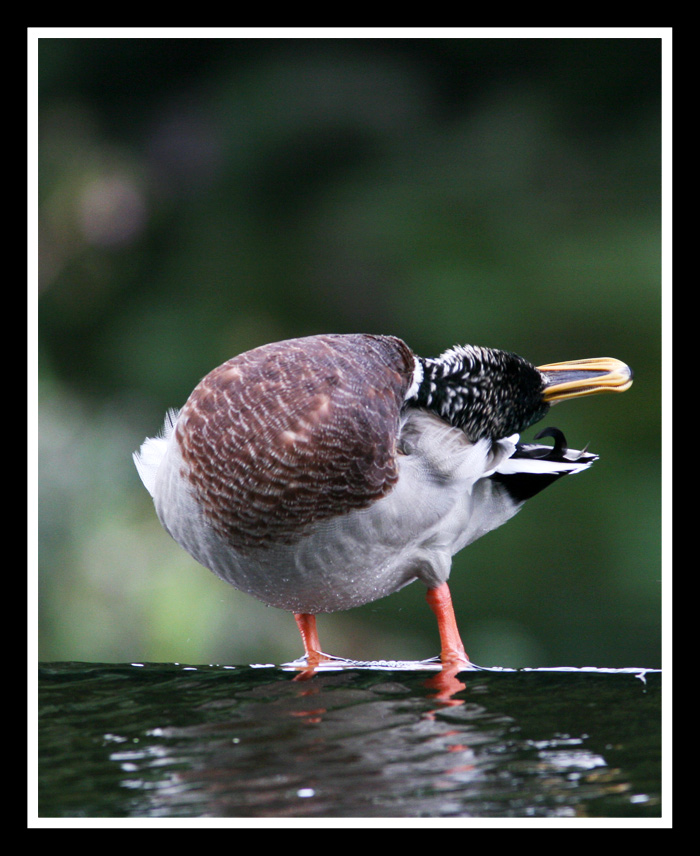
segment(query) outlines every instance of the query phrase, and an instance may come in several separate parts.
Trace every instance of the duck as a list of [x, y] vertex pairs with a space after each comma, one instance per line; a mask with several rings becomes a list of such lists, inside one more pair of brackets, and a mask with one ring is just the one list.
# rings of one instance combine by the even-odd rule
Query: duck
[[580, 359], [536, 366], [517, 354], [489, 347], [459, 344], [430, 359], [419, 356], [398, 336], [372, 334], [318, 334], [261, 345], [225, 361], [198, 383], [182, 408], [168, 411], [161, 433], [146, 439], [133, 457], [140, 478], [153, 499], [156, 514], [168, 534], [200, 564], [237, 589], [273, 607], [293, 613], [304, 647], [303, 662], [311, 669], [333, 658], [321, 649], [315, 616], [346, 610], [383, 598], [418, 580], [426, 587], [426, 600], [437, 620], [442, 668], [472, 668], [459, 632], [448, 581], [454, 554], [513, 517], [529, 499], [564, 476], [585, 471], [599, 456], [586, 450], [570, 450], [560, 429], [548, 427], [533, 439], [552, 438], [554, 443], [521, 442], [521, 433], [544, 418], [552, 406], [569, 399], [630, 389], [633, 371], [615, 358]]

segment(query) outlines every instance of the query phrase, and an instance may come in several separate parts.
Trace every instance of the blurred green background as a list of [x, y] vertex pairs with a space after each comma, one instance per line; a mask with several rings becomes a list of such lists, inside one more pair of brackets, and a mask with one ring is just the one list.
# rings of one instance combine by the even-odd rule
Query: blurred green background
[[[469, 656], [484, 666], [659, 666], [660, 662], [660, 390], [661, 386], [660, 119], [661, 41], [653, 38], [489, 39], [240, 39], [44, 38], [39, 43], [39, 578], [40, 660], [284, 663], [302, 652], [293, 618], [234, 590], [195, 563], [163, 532], [130, 454], [160, 428], [166, 408], [181, 406], [200, 377], [225, 359], [265, 342], [322, 332], [369, 332], [397, 334], [425, 357], [467, 341], [514, 351], [538, 364], [570, 358], [614, 355], [633, 366], [636, 382], [627, 394], [563, 403], [543, 422], [561, 427], [574, 449], [588, 444], [602, 459], [588, 472], [560, 482], [527, 504], [517, 518], [456, 556], [450, 585]], [[420, 583], [374, 604], [318, 619], [326, 651], [359, 659], [423, 658], [439, 653], [437, 631]]]

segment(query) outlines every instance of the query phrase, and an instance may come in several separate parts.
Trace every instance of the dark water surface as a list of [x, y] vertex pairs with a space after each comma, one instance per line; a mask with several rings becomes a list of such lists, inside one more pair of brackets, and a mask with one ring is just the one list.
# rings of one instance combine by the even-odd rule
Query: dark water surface
[[374, 664], [319, 672], [307, 680], [299, 680], [299, 672], [274, 666], [242, 667], [129, 664], [49, 663], [41, 665], [38, 688], [38, 814], [40, 818], [613, 818], [649, 819], [661, 817], [661, 673], [653, 670], [487, 670], [461, 673], [445, 686], [438, 673], [416, 664]]

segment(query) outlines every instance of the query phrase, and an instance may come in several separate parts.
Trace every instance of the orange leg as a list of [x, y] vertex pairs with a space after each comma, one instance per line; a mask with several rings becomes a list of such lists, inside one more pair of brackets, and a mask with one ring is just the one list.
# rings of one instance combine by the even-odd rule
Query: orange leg
[[321, 651], [316, 624], [316, 619], [314, 614], [305, 614], [302, 613], [294, 615], [298, 627], [303, 641], [308, 666], [318, 665], [325, 657]]
[[437, 618], [438, 626], [441, 642], [441, 660], [444, 667], [469, 665], [470, 661], [466, 653], [458, 631], [449, 588], [446, 582], [435, 588], [428, 589], [426, 597], [428, 603]]

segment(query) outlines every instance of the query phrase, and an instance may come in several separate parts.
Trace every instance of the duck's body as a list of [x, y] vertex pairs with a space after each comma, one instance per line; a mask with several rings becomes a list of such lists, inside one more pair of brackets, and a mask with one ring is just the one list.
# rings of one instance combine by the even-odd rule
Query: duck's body
[[536, 368], [515, 355], [469, 346], [453, 349], [434, 361], [417, 358], [401, 340], [388, 336], [328, 335], [286, 341], [260, 347], [225, 362], [200, 382], [179, 414], [169, 414], [163, 437], [147, 440], [134, 459], [164, 527], [195, 559], [227, 582], [268, 604], [295, 613], [309, 657], [314, 658], [307, 636], [315, 614], [343, 610], [379, 599], [420, 578], [431, 592], [445, 592], [453, 554], [512, 517], [529, 497], [560, 476], [586, 468], [597, 456], [565, 449], [561, 439], [552, 447], [520, 445], [518, 433], [543, 416], [553, 399], [629, 387], [630, 371], [617, 361], [589, 361]]

